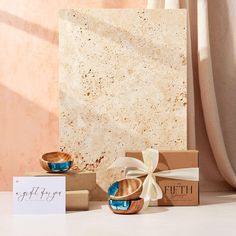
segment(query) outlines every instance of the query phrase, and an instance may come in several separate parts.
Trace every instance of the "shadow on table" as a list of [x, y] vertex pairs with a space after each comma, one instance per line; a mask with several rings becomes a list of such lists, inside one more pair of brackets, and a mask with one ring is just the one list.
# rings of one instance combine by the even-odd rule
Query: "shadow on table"
[[149, 208], [145, 209], [146, 210], [142, 212], [141, 215], [146, 214], [155, 214], [164, 212], [168, 211], [168, 209], [164, 207], [147, 207]]
[[89, 209], [87, 210], [83, 210], [79, 211], [81, 210], [73, 211], [66, 211], [66, 214], [70, 214], [86, 211], [92, 211], [97, 210], [102, 208], [102, 206], [107, 205], [107, 202], [102, 202], [98, 201], [100, 202], [96, 201], [93, 201], [89, 203]]
[[231, 203], [235, 202], [236, 204], [236, 192], [203, 192], [200, 196], [200, 205], [209, 205], [220, 204]]
[[[168, 209], [163, 207], [149, 207], [142, 212], [138, 214], [134, 214], [137, 215], [155, 214], [160, 213], [168, 211]], [[89, 212], [90, 211], [98, 210], [100, 209], [104, 206], [105, 206], [109, 207], [108, 206], [107, 202], [94, 201], [90, 202]], [[71, 214], [81, 212], [79, 211], [67, 211], [66, 214]]]

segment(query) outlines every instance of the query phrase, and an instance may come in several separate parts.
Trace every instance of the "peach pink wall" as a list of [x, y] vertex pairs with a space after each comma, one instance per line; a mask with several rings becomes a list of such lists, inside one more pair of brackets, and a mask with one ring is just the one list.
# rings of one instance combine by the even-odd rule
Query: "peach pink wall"
[[[0, 190], [11, 190], [12, 175], [21, 175], [28, 171], [40, 170], [38, 159], [42, 153], [53, 150], [58, 149], [58, 92], [57, 88], [58, 76], [58, 10], [65, 8], [80, 8], [84, 7], [105, 8], [139, 8], [146, 7], [146, 0], [0, 0], [0, 132], [1, 136], [0, 151]], [[226, 190], [230, 189], [218, 172], [212, 152], [210, 148], [205, 129], [198, 84], [196, 79], [195, 84], [196, 143], [200, 152], [201, 190]], [[228, 85], [232, 90], [233, 86], [231, 86], [233, 79], [228, 75], [233, 71], [231, 51], [227, 57], [222, 58], [218, 52], [219, 48], [214, 42], [219, 42], [222, 46], [222, 35], [217, 32], [225, 32], [224, 24], [216, 24], [214, 38], [212, 50], [218, 53], [214, 58], [225, 61], [226, 58], [231, 61], [230, 72], [226, 75], [229, 80]], [[226, 1], [211, 1], [209, 10], [210, 16], [210, 22], [222, 21], [222, 14], [220, 14], [214, 9], [221, 9], [225, 20], [228, 13], [222, 5], [226, 4]], [[164, 0], [158, 0], [159, 6], [163, 8]], [[224, 122], [230, 126], [229, 131], [232, 129], [232, 122]], [[225, 67], [220, 67], [222, 72], [225, 72]], [[229, 51], [221, 47], [224, 53]], [[192, 25], [196, 26], [195, 17]], [[196, 43], [192, 48], [196, 51]], [[233, 114], [228, 105], [231, 116]], [[197, 66], [194, 71], [197, 75]], [[224, 79], [220, 73], [216, 73]], [[225, 98], [224, 92], [221, 98]], [[228, 40], [230, 37], [230, 33], [228, 33]], [[224, 85], [227, 83], [223, 81]]]
[[53, 150], [58, 149], [58, 92], [57, 88], [58, 74], [58, 9], [69, 8], [93, 7], [97, 8], [106, 7], [120, 8], [125, 7], [145, 7], [145, 0], [118, 0], [114, 1], [108, 0], [89, 0], [85, 1], [73, 0], [52, 0], [48, 1], [44, 0], [0, 0], [0, 47], [1, 51], [0, 56], [0, 131], [1, 135], [0, 156], [0, 190], [11, 190], [12, 175], [21, 175], [28, 171], [40, 170], [38, 159], [42, 153]]

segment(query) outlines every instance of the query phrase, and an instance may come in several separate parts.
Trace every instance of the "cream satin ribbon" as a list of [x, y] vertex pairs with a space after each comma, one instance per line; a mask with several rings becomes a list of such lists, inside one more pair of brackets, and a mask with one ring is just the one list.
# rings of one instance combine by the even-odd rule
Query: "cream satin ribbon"
[[143, 189], [140, 197], [144, 199], [145, 204], [143, 210], [147, 207], [150, 201], [154, 201], [162, 198], [163, 194], [161, 189], [156, 180], [156, 176], [161, 177], [175, 179], [193, 181], [199, 181], [199, 168], [184, 168], [153, 172], [156, 170], [159, 160], [159, 154], [158, 150], [149, 148], [142, 152], [143, 162], [137, 159], [130, 157], [122, 157], [117, 159], [109, 168], [113, 168], [117, 167], [126, 168], [126, 177], [145, 177], [143, 184]]

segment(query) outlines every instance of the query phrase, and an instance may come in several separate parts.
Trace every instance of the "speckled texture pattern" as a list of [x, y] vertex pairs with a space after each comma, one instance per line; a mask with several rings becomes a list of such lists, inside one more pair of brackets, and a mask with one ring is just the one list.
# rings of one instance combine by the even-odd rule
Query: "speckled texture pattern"
[[[186, 11], [182, 10], [102, 9], [82, 9], [80, 10], [64, 10], [60, 12], [59, 48], [60, 52], [60, 148], [76, 157], [80, 168], [97, 172], [97, 181], [100, 188], [106, 191], [108, 186], [116, 179], [122, 177], [121, 171], [107, 170], [108, 166], [117, 158], [125, 155], [125, 150], [139, 150], [149, 147], [172, 150], [186, 149], [187, 144], [187, 104], [186, 97], [187, 93], [186, 70]], [[97, 192], [95, 198], [101, 198]]]

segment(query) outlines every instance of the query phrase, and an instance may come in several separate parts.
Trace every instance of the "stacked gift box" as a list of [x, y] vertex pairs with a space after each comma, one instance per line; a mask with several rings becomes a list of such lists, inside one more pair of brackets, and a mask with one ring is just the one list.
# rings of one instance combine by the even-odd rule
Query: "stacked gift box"
[[194, 150], [182, 151], [159, 151], [155, 149], [149, 148], [142, 151], [127, 151], [125, 157], [118, 158], [109, 168], [124, 168], [126, 177], [113, 183], [108, 190], [109, 202], [110, 209], [117, 214], [133, 214], [145, 209], [149, 206], [193, 206], [199, 204], [199, 176], [198, 151]]
[[[163, 195], [159, 200], [150, 202], [150, 206], [193, 206], [199, 204], [199, 154], [197, 150], [169, 151], [164, 150], [159, 152], [157, 157], [158, 159], [157, 165], [155, 169], [152, 174], [155, 176], [156, 182], [160, 187], [161, 191]], [[126, 151], [126, 157], [131, 157], [143, 161], [143, 153], [140, 151]], [[126, 168], [126, 174], [131, 168]], [[146, 176], [140, 177], [144, 181]]]
[[76, 170], [69, 170], [69, 171], [61, 173], [38, 172], [29, 172], [25, 174], [28, 176], [40, 177], [45, 176], [47, 177], [52, 176], [65, 176], [66, 182], [66, 210], [69, 211], [75, 211], [88, 210], [89, 208], [89, 193], [95, 188], [96, 184], [96, 173], [84, 171]]

